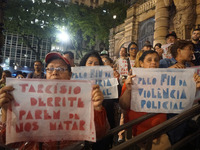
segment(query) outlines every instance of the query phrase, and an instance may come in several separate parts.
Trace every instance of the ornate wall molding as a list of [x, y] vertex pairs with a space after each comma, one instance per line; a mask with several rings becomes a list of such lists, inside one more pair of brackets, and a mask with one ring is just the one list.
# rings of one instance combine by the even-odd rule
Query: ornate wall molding
[[147, 2], [146, 2], [138, 7], [136, 9], [136, 16], [141, 14], [149, 10], [154, 8], [157, 0], [151, 0]]

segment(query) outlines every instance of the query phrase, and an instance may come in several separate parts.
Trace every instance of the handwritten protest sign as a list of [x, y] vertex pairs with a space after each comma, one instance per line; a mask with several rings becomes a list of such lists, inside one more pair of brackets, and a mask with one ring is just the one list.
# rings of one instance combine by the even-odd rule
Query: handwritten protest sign
[[126, 59], [120, 59], [122, 58], [118, 59], [118, 70], [120, 75], [122, 76], [123, 75], [128, 76], [128, 64]]
[[87, 66], [84, 66], [80, 67], [72, 67], [72, 80], [78, 80], [76, 79], [85, 80], [94, 80], [94, 83], [99, 85], [102, 92], [103, 92], [104, 96], [105, 100], [106, 99], [118, 98], [118, 82], [116, 78], [114, 78], [113, 71], [113, 69], [109, 66], [93, 66], [85, 67]]
[[131, 109], [135, 111], [141, 112], [162, 113], [179, 113], [190, 108], [193, 104], [194, 98], [195, 98], [196, 88], [195, 83], [193, 78], [194, 70], [188, 69], [162, 69], [164, 68], [158, 69], [151, 69], [139, 68], [135, 68], [133, 72], [137, 76], [133, 80], [132, 90], [131, 97]]
[[172, 56], [170, 52], [169, 47], [173, 44], [171, 43], [169, 44], [162, 45], [162, 47], [161, 47], [163, 50], [163, 54], [162, 55], [163, 59], [166, 58], [171, 59], [172, 57]]
[[14, 88], [13, 95], [15, 99], [11, 104], [11, 108], [8, 110], [7, 115], [6, 140], [6, 144], [10, 143], [24, 141], [32, 141], [41, 142], [71, 140], [82, 140], [95, 141], [96, 139], [94, 124], [94, 117], [93, 106], [91, 101], [91, 97], [92, 85], [89, 81], [72, 81], [60, 80], [24, 79], [15, 79], [7, 78], [7, 85], [13, 85]]
[[132, 68], [134, 68], [135, 64], [135, 60], [130, 60], [131, 69]]
[[[200, 77], [200, 66], [194, 66], [186, 68], [189, 69], [195, 69], [195, 73], [197, 73]], [[198, 103], [196, 102], [200, 101], [200, 89], [197, 89], [195, 97], [195, 102], [193, 103]]]

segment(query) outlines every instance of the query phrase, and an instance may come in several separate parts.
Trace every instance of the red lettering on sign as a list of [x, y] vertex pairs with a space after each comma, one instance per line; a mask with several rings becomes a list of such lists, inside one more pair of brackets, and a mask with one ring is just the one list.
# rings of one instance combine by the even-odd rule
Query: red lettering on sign
[[76, 101], [77, 98], [75, 97], [68, 97], [68, 99], [70, 102], [70, 106], [73, 107], [73, 102]]
[[19, 120], [22, 120], [22, 118], [26, 113], [26, 111], [24, 110], [20, 110], [19, 113]]
[[41, 99], [40, 97], [39, 100], [39, 104], [37, 105], [42, 106], [46, 106], [46, 102], [45, 104]]
[[82, 108], [83, 106], [84, 108], [84, 103], [81, 98], [78, 98], [78, 107]]
[[31, 130], [31, 123], [27, 122], [29, 123], [25, 123], [24, 130], [28, 132]]
[[36, 110], [35, 113], [35, 119], [42, 119], [41, 115], [42, 113], [42, 111], [40, 110]]
[[23, 123], [20, 123], [19, 127], [16, 123], [16, 131], [17, 133], [22, 132], [23, 132]]
[[25, 131], [30, 132], [32, 130], [36, 131], [37, 129], [38, 131], [39, 127], [37, 123], [38, 122], [31, 122], [33, 123], [28, 122], [26, 123], [20, 123], [19, 126], [16, 124], [16, 133], [19, 133]]
[[45, 92], [49, 94], [53, 93], [50, 91], [50, 90], [52, 86], [53, 85], [49, 85], [45, 88]]
[[60, 89], [59, 93], [61, 94], [65, 94], [67, 91], [66, 86], [64, 85], [60, 87]]
[[66, 130], [69, 130], [69, 125], [73, 122], [71, 121], [64, 121], [64, 123], [66, 126]]
[[39, 129], [39, 127], [37, 123], [38, 122], [33, 122], [33, 129], [31, 130], [35, 130], [34, 131]]
[[54, 111], [53, 112], [53, 118], [56, 119], [60, 119], [60, 109], [58, 112]]
[[55, 106], [60, 106], [60, 104], [61, 98], [59, 97], [55, 97]]
[[39, 84], [38, 87], [37, 93], [43, 93], [43, 89], [44, 85], [43, 84]]
[[44, 110], [44, 120], [47, 120], [53, 118], [48, 114], [47, 110]]
[[26, 90], [26, 86], [27, 88], [28, 84], [20, 84], [18, 85], [22, 87], [22, 90], [20, 91], [25, 92]]
[[81, 91], [81, 89], [78, 85], [75, 89], [74, 87], [74, 94], [79, 94]]
[[29, 111], [27, 115], [26, 119], [33, 119], [33, 117], [30, 111]]
[[72, 127], [72, 130], [78, 130], [78, 127], [76, 122], [75, 121]]
[[29, 89], [29, 92], [36, 92], [34, 87], [33, 86], [32, 84]]
[[33, 106], [37, 104], [37, 100], [35, 98], [31, 97], [30, 99], [31, 103], [31, 106]]
[[47, 100], [47, 105], [49, 106], [53, 106], [52, 102], [53, 100], [53, 98], [52, 97], [48, 97]]
[[72, 87], [70, 85], [69, 89], [69, 93], [67, 94], [71, 94]]
[[54, 88], [54, 94], [58, 93], [57, 92], [57, 84]]
[[58, 128], [58, 130], [63, 130], [63, 127], [61, 122], [60, 121]]
[[84, 120], [80, 120], [80, 125], [79, 129], [81, 130], [85, 130], [84, 125], [85, 125], [85, 121]]

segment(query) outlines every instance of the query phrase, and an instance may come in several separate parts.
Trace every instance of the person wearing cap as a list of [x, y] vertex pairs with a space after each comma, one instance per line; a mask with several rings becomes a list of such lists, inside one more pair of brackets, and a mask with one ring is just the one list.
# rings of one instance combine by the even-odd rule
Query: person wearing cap
[[171, 32], [169, 32], [166, 36], [166, 42], [167, 44], [174, 43], [177, 41], [177, 36], [175, 32], [173, 31]]
[[104, 57], [109, 57], [109, 55], [108, 51], [105, 50], [101, 51], [100, 55], [102, 59]]
[[[46, 78], [47, 80], [51, 79], [64, 80], [70, 80], [72, 74], [71, 69], [71, 67], [69, 61], [59, 53], [55, 52], [52, 52], [47, 54], [45, 60], [47, 65], [46, 70]], [[106, 112], [102, 105], [103, 99], [104, 99], [103, 94], [100, 90], [99, 86], [94, 84], [92, 92], [92, 100], [94, 108], [94, 119], [97, 139], [98, 139], [104, 136], [107, 131], [108, 131], [109, 127], [108, 122], [107, 124]], [[14, 90], [12, 86], [6, 86], [0, 90], [0, 106], [2, 109], [2, 118], [0, 124], [0, 144], [5, 146], [4, 141], [5, 143], [6, 117], [6, 113], [8, 104], [14, 99], [14, 98], [10, 92]], [[56, 148], [62, 149], [67, 147], [67, 149], [70, 147], [75, 146], [81, 142], [75, 141], [55, 141], [53, 142], [46, 142], [42, 144], [42, 149], [46, 149], [51, 150], [58, 149]], [[15, 143], [6, 146], [11, 148], [28, 149], [32, 149], [36, 150], [39, 149], [39, 142], [30, 141], [29, 142], [25, 142]]]

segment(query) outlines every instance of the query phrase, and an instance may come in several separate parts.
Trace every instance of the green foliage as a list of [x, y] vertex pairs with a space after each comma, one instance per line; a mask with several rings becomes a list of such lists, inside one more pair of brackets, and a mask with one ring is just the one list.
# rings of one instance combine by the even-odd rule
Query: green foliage
[[[68, 4], [61, 2], [56, 2], [56, 0], [46, 0], [45, 3], [40, 0], [34, 0], [34, 4], [32, 0], [8, 0], [7, 7], [5, 14], [5, 28], [10, 32], [16, 33], [20, 34], [33, 35], [39, 38], [54, 38], [58, 30], [57, 26], [65, 26], [70, 34], [72, 42], [76, 50], [81, 50], [82, 42], [85, 41], [88, 45], [88, 49], [95, 45], [95, 42], [98, 40], [102, 41], [108, 45], [109, 31], [113, 27], [123, 23], [126, 16], [126, 11], [127, 7], [120, 3], [105, 3], [101, 6], [94, 9], [83, 5], [72, 4]], [[114, 21], [113, 15], [118, 16]], [[104, 9], [107, 12], [103, 12]]]

